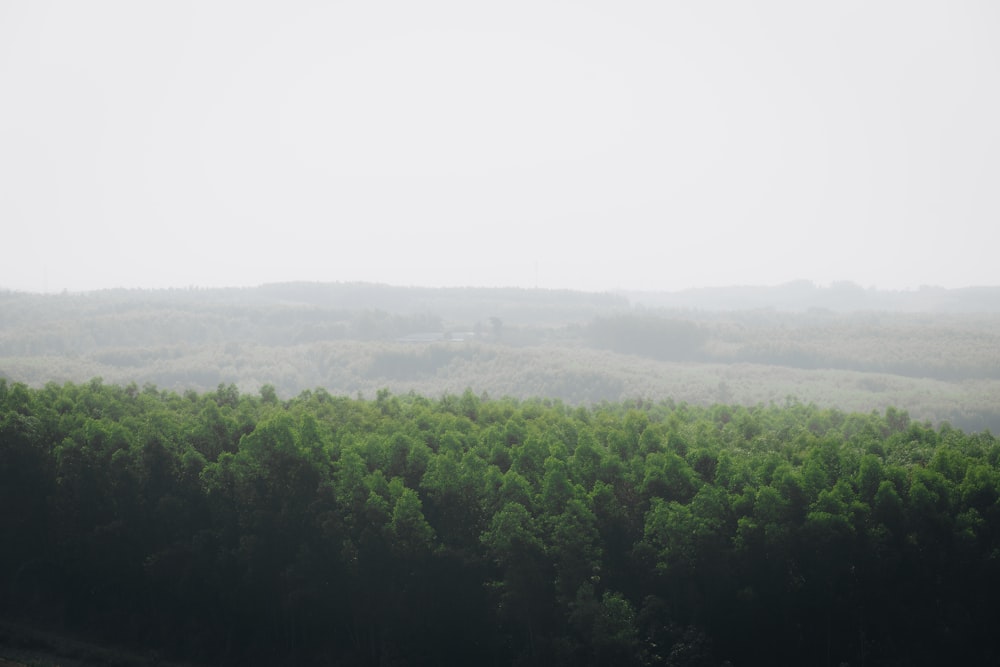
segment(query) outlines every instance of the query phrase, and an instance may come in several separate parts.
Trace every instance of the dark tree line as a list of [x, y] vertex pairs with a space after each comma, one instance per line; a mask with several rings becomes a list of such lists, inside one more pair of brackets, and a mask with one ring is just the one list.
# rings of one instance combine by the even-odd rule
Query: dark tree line
[[662, 360], [681, 361], [704, 360], [706, 356], [702, 348], [707, 338], [707, 331], [692, 321], [654, 316], [621, 315], [616, 317], [597, 318], [588, 327], [589, 338], [595, 346], [629, 354], [634, 354]]
[[317, 389], [283, 402], [270, 385], [250, 396], [229, 385], [203, 395], [91, 382], [31, 388], [0, 379], [0, 612], [20, 621], [213, 664], [502, 665], [878, 665], [995, 664], [998, 658], [996, 591], [1000, 589], [1000, 443], [992, 435], [913, 423], [905, 412], [849, 414], [798, 404], [753, 408], [634, 402], [575, 409], [553, 401], [494, 400], [468, 393], [435, 399], [381, 392], [372, 400], [334, 396]]

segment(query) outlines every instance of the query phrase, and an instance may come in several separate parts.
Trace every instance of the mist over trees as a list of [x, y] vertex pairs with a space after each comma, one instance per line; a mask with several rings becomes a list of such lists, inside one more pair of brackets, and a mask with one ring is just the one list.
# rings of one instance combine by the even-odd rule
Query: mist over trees
[[[675, 399], [705, 405], [720, 401], [749, 405], [783, 403], [788, 396], [825, 406], [864, 411], [899, 405], [920, 419], [976, 430], [989, 427], [1000, 431], [1000, 299], [991, 302], [983, 296], [990, 290], [921, 290], [910, 293], [885, 293], [842, 285], [819, 289], [807, 283], [774, 288], [738, 288], [659, 295], [588, 294], [569, 291], [399, 288], [381, 285], [294, 283], [248, 289], [188, 290], [126, 290], [60, 295], [0, 294], [0, 375], [38, 387], [51, 380], [85, 382], [96, 376], [111, 382], [208, 391], [222, 383], [252, 392], [269, 383], [285, 398], [320, 386], [335, 394], [373, 396], [380, 388], [436, 396], [471, 389], [494, 396], [550, 396], [576, 405], [632, 399]], [[836, 303], [843, 307], [881, 304], [882, 310], [831, 310], [815, 305]], [[718, 311], [716, 304], [746, 302], [747, 308]], [[700, 308], [656, 306], [658, 298], [663, 304], [704, 303]]]
[[603, 317], [595, 319], [589, 326], [589, 336], [595, 346], [628, 354], [633, 354], [655, 359], [675, 361], [693, 361], [704, 359], [703, 346], [708, 337], [705, 329], [690, 321], [652, 316], [621, 315], [616, 317]]

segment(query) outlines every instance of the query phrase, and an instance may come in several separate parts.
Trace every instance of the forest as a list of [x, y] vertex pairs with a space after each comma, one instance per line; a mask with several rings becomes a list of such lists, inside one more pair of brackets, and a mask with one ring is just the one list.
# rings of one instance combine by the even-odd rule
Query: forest
[[[573, 406], [555, 399], [494, 398], [470, 391], [433, 397], [382, 390], [367, 398], [312, 389], [284, 399], [270, 383], [248, 393], [229, 383], [204, 392], [94, 380], [33, 386], [0, 378], [0, 614], [10, 622], [121, 648], [121, 655], [156, 656], [148, 664], [274, 665], [898, 665], [997, 664], [1000, 655], [995, 594], [1000, 588], [1000, 444], [992, 434], [914, 420], [904, 409], [851, 412], [789, 400], [780, 405], [693, 404], [670, 400], [632, 400]], [[101, 664], [137, 664], [111, 653], [102, 653]]]
[[583, 406], [609, 401], [674, 399], [694, 404], [782, 405], [789, 398], [848, 411], [906, 409], [916, 420], [951, 424], [968, 431], [1000, 428], [1000, 288], [879, 292], [841, 283], [822, 289], [805, 282], [772, 288], [734, 288], [658, 294], [601, 294], [553, 290], [452, 288], [436, 289], [348, 283], [288, 283], [241, 289], [123, 290], [43, 295], [0, 291], [0, 376], [38, 388], [51, 381], [85, 383], [95, 376], [119, 385], [151, 383], [175, 391], [211, 391], [221, 383], [251, 394], [270, 383], [283, 399], [320, 386], [334, 394], [373, 397], [379, 389], [436, 397], [465, 391], [518, 398], [548, 397]]
[[[290, 283], [240, 289], [126, 290], [42, 295], [0, 291], [0, 631], [0, 656], [28, 664], [380, 665], [897, 665], [998, 661], [990, 594], [997, 586], [1000, 401], [1000, 289], [881, 292], [847, 284], [715, 289], [662, 294]], [[42, 648], [41, 656], [8, 652]]]

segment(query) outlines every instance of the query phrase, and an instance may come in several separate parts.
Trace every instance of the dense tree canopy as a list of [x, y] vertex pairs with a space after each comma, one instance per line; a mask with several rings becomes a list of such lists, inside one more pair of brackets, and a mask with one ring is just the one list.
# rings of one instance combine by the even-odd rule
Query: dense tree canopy
[[212, 664], [427, 664], [610, 665], [995, 664], [1000, 656], [994, 594], [1000, 583], [1000, 443], [987, 432], [975, 434], [913, 422], [904, 411], [854, 415], [797, 403], [749, 408], [632, 401], [581, 408], [545, 400], [491, 399], [468, 392], [434, 399], [381, 392], [371, 400], [310, 391], [283, 402], [269, 385], [253, 396], [221, 384], [215, 392], [178, 394], [148, 386], [68, 383], [35, 389], [0, 379], [0, 612], [11, 618]]

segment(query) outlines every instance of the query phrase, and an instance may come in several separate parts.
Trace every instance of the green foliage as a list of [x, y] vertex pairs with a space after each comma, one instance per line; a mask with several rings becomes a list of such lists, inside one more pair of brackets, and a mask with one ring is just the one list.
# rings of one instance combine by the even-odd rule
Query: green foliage
[[24, 622], [156, 649], [171, 657], [222, 664], [501, 664], [646, 665], [697, 664], [989, 664], [998, 658], [994, 591], [1000, 582], [1000, 443], [991, 435], [916, 423], [902, 410], [850, 415], [793, 402], [782, 408], [635, 402], [572, 409], [556, 401], [495, 400], [468, 393], [437, 399], [380, 391], [373, 400], [338, 397], [319, 389], [281, 402], [270, 388], [251, 395], [225, 384], [201, 395], [92, 382], [32, 388], [0, 379], [0, 612]]

